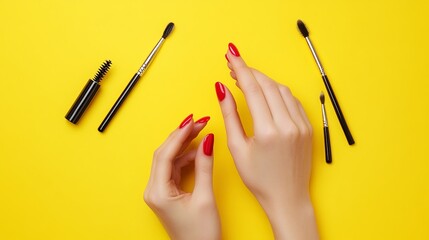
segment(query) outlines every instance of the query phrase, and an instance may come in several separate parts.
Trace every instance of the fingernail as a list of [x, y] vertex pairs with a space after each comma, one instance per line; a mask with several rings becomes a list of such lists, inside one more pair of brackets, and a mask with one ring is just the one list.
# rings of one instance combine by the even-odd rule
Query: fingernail
[[203, 142], [203, 148], [204, 154], [208, 156], [212, 156], [213, 151], [214, 139], [214, 134], [210, 133], [205, 138]]
[[211, 119], [210, 118], [209, 116], [206, 116], [196, 121], [196, 123], [198, 123], [202, 124], [207, 122]]
[[228, 62], [230, 62], [229, 58], [228, 57], [226, 53], [225, 56], [225, 57]]
[[229, 50], [234, 56], [239, 57], [240, 55], [239, 51], [238, 50], [234, 44], [233, 43], [229, 43], [228, 46]]
[[219, 82], [216, 82], [215, 87], [216, 89], [216, 93], [219, 101], [222, 101], [225, 97], [225, 88], [223, 84]]
[[193, 118], [193, 114], [191, 114], [185, 118], [179, 126], [179, 128], [183, 128], [184, 127], [191, 122], [192, 118]]

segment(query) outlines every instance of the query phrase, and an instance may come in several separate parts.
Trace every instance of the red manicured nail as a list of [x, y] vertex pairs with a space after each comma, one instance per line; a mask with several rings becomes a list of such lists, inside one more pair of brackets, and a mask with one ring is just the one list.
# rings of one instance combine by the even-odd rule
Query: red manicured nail
[[193, 114], [191, 114], [185, 118], [179, 126], [179, 128], [183, 128], [185, 126], [190, 123], [193, 117]]
[[210, 156], [211, 156], [213, 152], [214, 138], [214, 134], [210, 133], [205, 138], [203, 142], [203, 150], [205, 155]]
[[228, 62], [230, 62], [229, 58], [228, 57], [226, 53], [225, 56], [225, 57]]
[[206, 116], [196, 121], [196, 123], [198, 123], [202, 124], [207, 122], [211, 119], [210, 118], [209, 116]]
[[234, 44], [233, 43], [229, 43], [228, 46], [229, 50], [234, 56], [239, 57], [240, 55], [239, 51], [238, 50]]
[[218, 82], [217, 81], [215, 85], [217, 96], [219, 101], [222, 101], [225, 97], [226, 94], [224, 85], [222, 83]]

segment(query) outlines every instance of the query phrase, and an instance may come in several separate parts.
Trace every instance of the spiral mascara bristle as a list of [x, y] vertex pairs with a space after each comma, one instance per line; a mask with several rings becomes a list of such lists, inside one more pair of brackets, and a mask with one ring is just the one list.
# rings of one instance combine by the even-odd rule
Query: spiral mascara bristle
[[111, 65], [112, 62], [110, 60], [106, 60], [99, 69], [97, 73], [93, 79], [94, 81], [99, 82], [100, 82], [109, 69]]

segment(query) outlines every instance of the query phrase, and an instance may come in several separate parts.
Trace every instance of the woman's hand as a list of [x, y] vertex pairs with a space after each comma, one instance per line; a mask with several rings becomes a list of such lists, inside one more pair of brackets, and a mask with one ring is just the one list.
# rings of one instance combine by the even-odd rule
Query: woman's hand
[[[209, 118], [206, 117], [194, 122], [190, 114], [154, 153], [150, 179], [144, 194], [144, 200], [155, 213], [161, 221], [172, 240], [173, 239], [178, 240], [183, 239], [187, 240], [216, 239], [221, 239], [221, 226], [213, 192], [212, 180], [213, 166], [213, 153], [214, 134], [208, 134], [196, 150], [184, 151], [190, 143], [199, 133], [205, 126]], [[184, 192], [180, 187], [181, 177], [181, 169], [185, 166], [195, 161], [195, 185], [192, 193]]]
[[237, 81], [237, 85], [242, 91], [244, 95], [253, 120], [254, 136], [248, 137], [244, 131], [236, 109], [236, 103], [229, 90], [221, 83], [216, 83], [216, 90], [224, 119], [227, 135], [229, 148], [239, 173], [244, 183], [255, 196], [265, 211], [271, 223], [276, 239], [318, 239], [318, 234], [309, 192], [309, 183], [311, 171], [312, 147], [312, 128], [301, 104], [292, 94], [289, 88], [277, 83], [259, 71], [248, 67], [233, 44], [229, 44], [229, 48], [226, 56], [232, 77]]

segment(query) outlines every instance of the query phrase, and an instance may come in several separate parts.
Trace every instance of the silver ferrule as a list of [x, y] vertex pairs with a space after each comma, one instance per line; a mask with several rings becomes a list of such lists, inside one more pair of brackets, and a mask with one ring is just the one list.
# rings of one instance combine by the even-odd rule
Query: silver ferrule
[[324, 127], [328, 127], [328, 122], [326, 113], [325, 106], [326, 105], [322, 104], [322, 111], [323, 123]]
[[151, 52], [140, 68], [137, 73], [140, 76], [144, 75], [143, 74], [150, 64], [158, 51], [160, 48], [162, 44], [165, 39], [163, 38], [161, 38]]
[[315, 60], [318, 67], [322, 75], [322, 76], [326, 75], [324, 71], [323, 67], [315, 50], [309, 37], [305, 37], [305, 39]]

